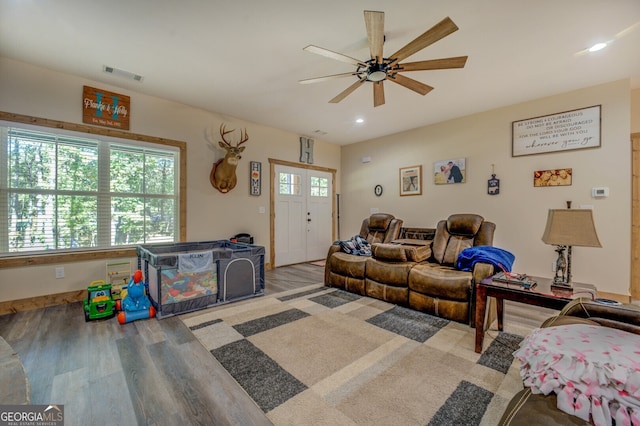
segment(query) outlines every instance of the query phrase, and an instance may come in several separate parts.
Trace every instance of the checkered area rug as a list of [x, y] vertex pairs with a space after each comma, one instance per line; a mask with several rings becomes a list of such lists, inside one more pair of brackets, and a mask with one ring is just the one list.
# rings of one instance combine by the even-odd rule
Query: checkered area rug
[[491, 342], [481, 355], [474, 352], [474, 330], [467, 326], [366, 297], [319, 285], [315, 285], [220, 307], [180, 317], [186, 326], [247, 392], [275, 425], [495, 425], [512, 396], [523, 387], [512, 354], [522, 340], [520, 336], [504, 333], [486, 337]]

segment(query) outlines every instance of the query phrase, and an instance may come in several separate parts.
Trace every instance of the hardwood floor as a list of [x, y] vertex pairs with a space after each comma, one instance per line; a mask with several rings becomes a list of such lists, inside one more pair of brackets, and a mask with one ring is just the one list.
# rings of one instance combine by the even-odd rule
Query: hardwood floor
[[[0, 334], [20, 356], [29, 380], [32, 404], [64, 404], [66, 425], [264, 425], [271, 424], [264, 414], [190, 332], [176, 316], [158, 320], [144, 320], [121, 325], [114, 319], [85, 323], [81, 302], [27, 311], [0, 316]], [[265, 293], [270, 294], [322, 282], [324, 268], [307, 264], [300, 264], [265, 272]]]
[[[20, 356], [30, 382], [31, 404], [64, 404], [66, 425], [198, 425], [266, 425], [272, 424], [248, 396], [188, 330], [177, 316], [158, 320], [144, 320], [121, 325], [115, 319], [85, 323], [80, 302], [0, 316], [0, 334]], [[266, 294], [272, 294], [323, 281], [324, 268], [308, 264], [299, 264], [265, 272]], [[554, 312], [506, 303], [505, 330], [516, 327], [516, 331], [535, 327]]]

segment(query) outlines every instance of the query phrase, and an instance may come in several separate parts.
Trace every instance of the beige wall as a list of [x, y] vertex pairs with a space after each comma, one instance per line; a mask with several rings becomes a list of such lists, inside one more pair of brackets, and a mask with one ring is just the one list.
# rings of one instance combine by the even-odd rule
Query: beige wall
[[[404, 219], [405, 226], [432, 226], [452, 213], [474, 212], [497, 224], [494, 244], [512, 252], [516, 257], [514, 269], [531, 275], [552, 276], [551, 267], [556, 255], [554, 248], [541, 242], [548, 208], [565, 208], [565, 201], [571, 200], [574, 209], [584, 205], [593, 206], [596, 225], [603, 248], [573, 248], [573, 281], [594, 283], [603, 291], [627, 295], [630, 281], [630, 119], [630, 92], [628, 79], [481, 113], [361, 143], [342, 147], [341, 238], [347, 238], [358, 232], [361, 221], [375, 208]], [[511, 158], [511, 125], [513, 121], [585, 107], [602, 104], [602, 148]], [[438, 160], [466, 157], [467, 183], [452, 185], [433, 185], [433, 163]], [[423, 165], [423, 192], [421, 196], [399, 197], [399, 167]], [[532, 179], [534, 170], [573, 168], [573, 182], [572, 186], [533, 188]], [[501, 184], [499, 196], [487, 196], [487, 180], [491, 177], [492, 163]], [[590, 196], [592, 187], [610, 187], [610, 197], [596, 200]], [[376, 184], [384, 185], [382, 197], [376, 197], [372, 191]], [[371, 163], [361, 163], [361, 157], [371, 156]]]
[[[455, 212], [476, 212], [497, 223], [495, 244], [516, 254], [515, 270], [551, 277], [551, 264], [555, 258], [554, 250], [540, 241], [548, 208], [564, 208], [566, 199], [573, 201], [573, 206], [592, 205], [603, 249], [574, 248], [574, 280], [595, 283], [604, 291], [628, 295], [630, 260], [630, 159], [629, 132], [640, 132], [640, 89], [629, 93], [629, 82], [625, 80], [473, 115], [378, 139], [343, 147], [316, 140], [314, 155], [316, 165], [340, 170], [336, 189], [341, 195], [341, 238], [347, 238], [358, 232], [362, 218], [369, 215], [373, 207], [405, 219], [405, 226], [434, 226], [437, 221]], [[192, 241], [226, 238], [238, 232], [248, 232], [254, 235], [257, 243], [269, 247], [269, 216], [257, 212], [262, 205], [269, 212], [268, 157], [297, 162], [299, 153], [298, 135], [125, 90], [117, 87], [43, 69], [0, 57], [0, 110], [71, 122], [81, 123], [80, 103], [82, 86], [86, 84], [129, 95], [132, 99], [131, 132], [185, 141], [188, 145], [187, 238]], [[511, 158], [511, 121], [602, 104], [602, 148]], [[90, 281], [104, 278], [105, 261], [65, 263], [65, 279], [54, 279], [55, 265], [0, 269], [0, 302], [85, 288]], [[234, 127], [247, 127], [250, 139], [238, 170], [238, 188], [223, 196], [209, 185], [208, 175], [216, 154], [206, 147], [204, 132], [212, 128], [215, 133], [223, 121]], [[435, 161], [460, 157], [467, 158], [467, 184], [434, 186], [431, 171]], [[413, 197], [398, 197], [398, 168], [418, 164], [423, 166], [424, 195]], [[532, 188], [533, 170], [573, 167], [574, 183], [570, 187]], [[263, 196], [248, 196], [248, 161], [261, 161], [263, 165]], [[490, 178], [491, 164], [495, 164], [495, 172], [501, 180], [501, 194], [493, 197], [486, 195], [486, 181]], [[589, 192], [593, 186], [609, 186], [612, 195], [605, 199], [592, 199]], [[373, 187], [378, 183], [384, 186], [383, 196], [375, 197]], [[359, 159], [369, 155], [373, 161], [364, 165]]]
[[[225, 239], [237, 233], [247, 232], [255, 236], [255, 244], [264, 245], [267, 250], [266, 261], [269, 259], [269, 158], [299, 162], [299, 135], [209, 112], [97, 82], [36, 67], [0, 57], [0, 110], [74, 123], [82, 123], [81, 97], [83, 84], [131, 96], [131, 132], [187, 142], [187, 240], [194, 241]], [[55, 279], [55, 265], [20, 268], [0, 269], [0, 301], [12, 300], [86, 288], [90, 281], [105, 278], [105, 261], [66, 263], [64, 279]], [[250, 137], [237, 170], [238, 184], [232, 192], [222, 195], [209, 184], [209, 173], [218, 154], [206, 147], [205, 132], [213, 130], [215, 141], [219, 140], [218, 129], [223, 121], [231, 128], [247, 128]], [[314, 165], [338, 169], [340, 164], [340, 146], [316, 140], [314, 147]], [[249, 161], [261, 161], [263, 169], [262, 196], [249, 196]], [[259, 207], [265, 207], [265, 213], [259, 214]], [[132, 259], [132, 268], [137, 267], [136, 262]]]

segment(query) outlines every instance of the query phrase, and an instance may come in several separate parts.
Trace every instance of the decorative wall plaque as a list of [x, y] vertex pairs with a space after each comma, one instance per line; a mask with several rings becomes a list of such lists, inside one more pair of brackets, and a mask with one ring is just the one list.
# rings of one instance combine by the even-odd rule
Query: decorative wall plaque
[[518, 121], [512, 122], [512, 157], [519, 156], [597, 147], [601, 147], [601, 105], [590, 107]]
[[250, 195], [257, 196], [261, 195], [261, 162], [251, 161], [250, 164]]
[[131, 97], [87, 86], [83, 86], [83, 123], [126, 130], [129, 130], [130, 124], [130, 98]]

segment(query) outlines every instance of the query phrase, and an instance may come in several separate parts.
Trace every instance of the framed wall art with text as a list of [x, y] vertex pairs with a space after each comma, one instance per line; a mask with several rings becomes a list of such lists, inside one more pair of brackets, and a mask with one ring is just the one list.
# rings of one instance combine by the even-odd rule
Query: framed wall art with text
[[601, 104], [589, 107], [512, 122], [512, 157], [589, 148], [597, 148], [601, 146]]

